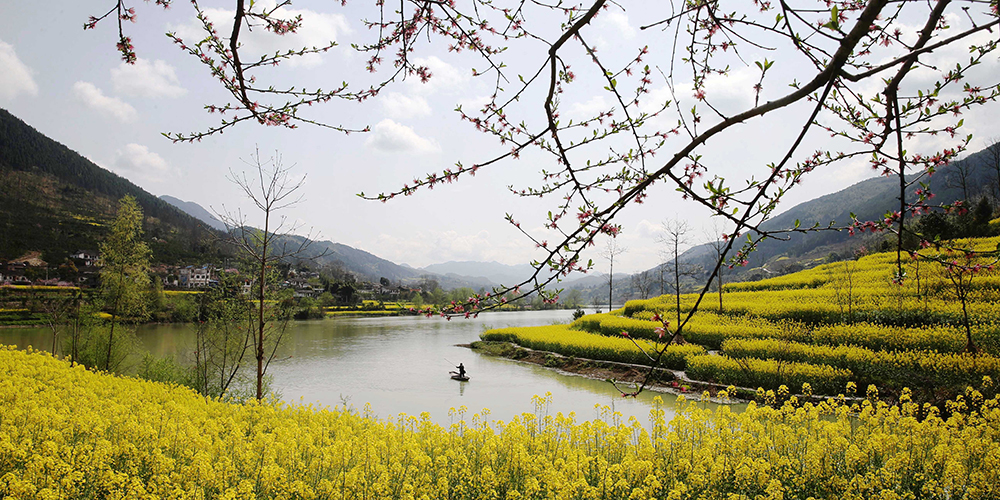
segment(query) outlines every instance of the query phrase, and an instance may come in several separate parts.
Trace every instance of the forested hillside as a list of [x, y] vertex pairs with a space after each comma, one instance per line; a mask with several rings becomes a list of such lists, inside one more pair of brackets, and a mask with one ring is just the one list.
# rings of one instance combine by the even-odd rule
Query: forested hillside
[[216, 234], [202, 223], [125, 179], [102, 168], [61, 144], [47, 137], [5, 110], [0, 109], [0, 189], [4, 194], [0, 199], [0, 260], [10, 260], [30, 251], [41, 251], [43, 260], [60, 263], [69, 253], [82, 249], [96, 250], [119, 199], [125, 195], [135, 196], [145, 215], [144, 228], [146, 237], [154, 253], [154, 260], [163, 262], [196, 261], [217, 253]]
[[[833, 223], [836, 227], [851, 224], [850, 214], [854, 213], [860, 220], [880, 220], [887, 211], [898, 210], [899, 178], [878, 177], [862, 181], [845, 189], [796, 205], [761, 225], [766, 230], [778, 230], [793, 227], [797, 219], [804, 227], [818, 223], [823, 227]], [[983, 197], [995, 199], [1000, 193], [1000, 142], [939, 169], [933, 176], [923, 179], [935, 196], [932, 202], [938, 204], [951, 204], [958, 200], [966, 200], [970, 206]], [[764, 240], [751, 255], [747, 266], [734, 268], [732, 280], [758, 279], [762, 276], [754, 271], [778, 258], [789, 257], [794, 260], [822, 257], [831, 252], [846, 251], [848, 247], [873, 243], [860, 237], [852, 237], [845, 231], [822, 231], [805, 234], [791, 234], [788, 240]], [[701, 265], [707, 269], [714, 264], [715, 257], [708, 245], [700, 245], [689, 250], [678, 260]], [[908, 190], [910, 198], [919, 185], [913, 185]]]

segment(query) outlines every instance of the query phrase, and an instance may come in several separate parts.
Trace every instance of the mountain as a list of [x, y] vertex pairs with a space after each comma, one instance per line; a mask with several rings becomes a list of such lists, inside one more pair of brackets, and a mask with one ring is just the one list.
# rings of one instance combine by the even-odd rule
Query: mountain
[[502, 284], [507, 285], [513, 285], [523, 281], [532, 275], [534, 270], [529, 264], [513, 265], [507, 265], [496, 262], [456, 261], [451, 261], [444, 263], [434, 264], [421, 268], [425, 271], [447, 276], [460, 276], [481, 281], [487, 285], [494, 286]]
[[97, 250], [107, 231], [106, 226], [114, 217], [119, 199], [126, 195], [134, 196], [143, 210], [145, 236], [157, 262], [197, 261], [219, 253], [217, 234], [199, 221], [142, 189], [124, 178], [102, 168], [56, 141], [47, 137], [4, 109], [0, 109], [0, 193], [0, 260], [12, 259], [31, 251], [41, 252], [42, 259], [51, 263], [58, 263], [77, 250]]
[[175, 207], [206, 224], [210, 227], [219, 231], [224, 232], [228, 231], [225, 224], [218, 219], [210, 212], [195, 202], [184, 201], [169, 195], [161, 195], [160, 198]]
[[[451, 289], [459, 287], [480, 288], [490, 288], [501, 282], [486, 277], [470, 276], [481, 263], [451, 263], [432, 266], [422, 269], [415, 269], [406, 265], [399, 265], [370, 253], [343, 244], [330, 241], [310, 241], [300, 260], [308, 261], [317, 266], [335, 265], [366, 281], [378, 282], [383, 277], [395, 282], [415, 284], [426, 279], [432, 279], [445, 289]], [[186, 201], [167, 195], [161, 195], [160, 199], [203, 222], [207, 225], [222, 232], [226, 231], [225, 225], [198, 203]], [[288, 248], [296, 248], [306, 242], [304, 237], [290, 236], [278, 242], [279, 246], [284, 245]], [[529, 270], [525, 277], [530, 275], [531, 266], [504, 266], [495, 262], [491, 265], [506, 269]], [[461, 268], [464, 272], [448, 272], [448, 264], [469, 264]]]
[[336, 266], [366, 281], [379, 282], [382, 277], [391, 281], [411, 285], [415, 285], [428, 280], [437, 282], [440, 287], [447, 290], [462, 287], [477, 289], [485, 286], [475, 279], [462, 276], [448, 276], [397, 264], [366, 251], [330, 241], [309, 241], [303, 236], [290, 235], [279, 239], [276, 243], [277, 248], [297, 248], [307, 243], [304, 250], [298, 257], [298, 262], [306, 263], [312, 267]]
[[[466, 280], [482, 282], [486, 286], [497, 286], [502, 285], [513, 286], [531, 277], [535, 269], [529, 264], [508, 265], [499, 263], [495, 261], [488, 262], [472, 261], [450, 261], [445, 263], [433, 264], [420, 268], [425, 271]], [[588, 275], [575, 273], [562, 280], [562, 286], [587, 278]]]
[[[898, 210], [899, 182], [897, 177], [876, 177], [859, 182], [845, 189], [798, 204], [762, 224], [762, 229], [774, 231], [793, 227], [797, 219], [804, 228], [817, 222], [823, 228], [832, 222], [838, 226], [850, 224], [852, 211], [860, 220], [879, 220], [888, 212]], [[773, 267], [778, 259], [789, 257], [788, 264], [803, 261], [817, 262], [830, 253], [846, 253], [863, 244], [879, 244], [883, 238], [876, 236], [850, 236], [847, 232], [821, 231], [802, 234], [798, 233], [789, 235], [789, 240], [764, 240], [750, 257], [748, 266], [731, 270], [733, 279], [750, 279], [759, 276], [762, 266]], [[935, 174], [924, 180], [936, 197], [931, 202], [938, 204], [950, 204], [962, 199], [975, 200], [984, 196], [991, 196], [998, 187], [993, 151], [988, 148], [938, 169]], [[706, 244], [690, 248], [679, 257], [679, 261], [707, 267], [714, 265], [714, 257], [710, 246]], [[908, 187], [908, 197], [913, 198], [918, 185]], [[1000, 144], [990, 147], [1000, 149]]]

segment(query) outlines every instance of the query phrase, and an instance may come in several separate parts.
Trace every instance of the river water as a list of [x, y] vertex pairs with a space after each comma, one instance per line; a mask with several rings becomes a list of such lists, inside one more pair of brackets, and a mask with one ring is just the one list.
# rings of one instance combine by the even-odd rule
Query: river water
[[[317, 403], [333, 407], [346, 402], [361, 411], [368, 403], [372, 413], [383, 419], [403, 412], [415, 416], [427, 411], [433, 420], [445, 426], [451, 422], [450, 409], [465, 406], [469, 416], [488, 407], [491, 419], [508, 421], [517, 414], [536, 411], [531, 397], [551, 393], [552, 400], [547, 409], [550, 414], [575, 412], [579, 421], [602, 417], [596, 406], [609, 406], [626, 418], [634, 416], [646, 424], [654, 392], [645, 392], [635, 399], [621, 397], [610, 383], [561, 373], [538, 366], [479, 354], [457, 345], [474, 342], [485, 328], [544, 325], [571, 321], [572, 310], [541, 311], [484, 313], [476, 319], [451, 319], [417, 317], [345, 318], [293, 322], [286, 333], [286, 338], [268, 372], [273, 376], [273, 386], [287, 402]], [[143, 325], [137, 333], [145, 348], [157, 356], [172, 355], [182, 361], [188, 360], [194, 344], [194, 331], [190, 325]], [[12, 328], [0, 330], [0, 343], [47, 348], [51, 346], [51, 335], [47, 329]], [[461, 382], [450, 379], [448, 373], [461, 361], [472, 380]], [[669, 413], [675, 400], [675, 396], [664, 394], [665, 408]]]

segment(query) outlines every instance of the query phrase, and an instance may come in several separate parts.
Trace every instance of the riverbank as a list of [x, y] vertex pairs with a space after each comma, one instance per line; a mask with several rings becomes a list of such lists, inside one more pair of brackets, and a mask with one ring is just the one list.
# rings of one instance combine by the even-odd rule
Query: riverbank
[[[628, 391], [636, 383], [641, 383], [651, 371], [649, 366], [634, 364], [573, 357], [551, 352], [531, 349], [508, 342], [494, 341], [476, 341], [469, 344], [460, 344], [456, 346], [469, 348], [479, 353], [536, 365], [551, 369], [564, 374], [584, 377], [595, 380], [615, 381], [621, 389]], [[702, 395], [708, 391], [711, 402], [718, 404], [744, 403], [754, 398], [756, 391], [749, 388], [736, 388], [735, 394], [730, 394], [725, 401], [717, 397], [719, 392], [727, 390], [727, 386], [689, 379], [683, 371], [655, 368], [653, 372], [652, 383], [644, 390], [676, 395]]]

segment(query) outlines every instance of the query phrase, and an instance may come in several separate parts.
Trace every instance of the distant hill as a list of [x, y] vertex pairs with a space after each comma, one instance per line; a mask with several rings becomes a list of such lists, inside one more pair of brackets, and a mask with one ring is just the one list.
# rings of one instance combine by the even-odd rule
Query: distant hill
[[458, 261], [450, 261], [443, 263], [433, 264], [422, 268], [424, 271], [449, 276], [460, 276], [480, 281], [488, 286], [507, 285], [514, 285], [530, 277], [534, 270], [529, 264], [513, 265], [507, 265], [496, 262]]
[[0, 186], [4, 195], [0, 198], [0, 260], [12, 259], [29, 251], [39, 251], [46, 262], [57, 263], [76, 250], [95, 250], [106, 233], [106, 224], [112, 219], [117, 208], [117, 200], [126, 195], [134, 196], [143, 210], [145, 236], [153, 252], [154, 260], [160, 262], [197, 261], [219, 253], [216, 233], [197, 220], [125, 179], [100, 167], [56, 141], [47, 137], [4, 109], [0, 109]]
[[[436, 281], [440, 287], [447, 290], [462, 287], [477, 289], [486, 286], [474, 279], [462, 276], [448, 276], [396, 264], [366, 251], [343, 244], [325, 240], [311, 242], [299, 257], [299, 261], [305, 261], [311, 266], [321, 267], [329, 265], [336, 266], [366, 281], [377, 282], [384, 277], [391, 281], [411, 285], [415, 285], [425, 280]], [[278, 247], [295, 248], [303, 244], [307, 239], [300, 236], [288, 236], [275, 242]]]
[[[799, 204], [765, 222], [761, 227], [767, 230], [787, 229], [794, 226], [796, 220], [800, 220], [802, 226], [810, 226], [815, 223], [825, 226], [831, 223], [840, 226], [849, 224], [852, 211], [861, 220], [879, 220], [886, 212], [898, 210], [899, 180], [895, 177], [877, 177], [862, 181], [840, 191]], [[748, 266], [731, 270], [735, 279], [758, 277], [755, 272], [784, 256], [789, 263], [807, 260], [817, 261], [831, 252], [849, 252], [855, 247], [866, 243], [866, 238], [858, 236], [852, 237], [845, 232], [822, 231], [805, 234], [791, 234], [788, 241], [768, 240], [762, 242], [750, 257]], [[937, 170], [935, 174], [925, 180], [935, 195], [933, 202], [948, 204], [967, 198], [973, 201], [992, 194], [991, 188], [996, 185], [995, 172], [989, 168], [990, 152], [982, 150]], [[679, 257], [681, 261], [707, 267], [715, 263], [708, 244], [692, 247]], [[966, 192], [961, 188], [961, 173], [965, 173]], [[910, 197], [919, 186], [911, 186], [908, 191]]]
[[214, 215], [199, 204], [188, 201], [184, 201], [169, 195], [161, 195], [160, 198], [175, 207], [197, 219], [214, 229], [223, 232], [227, 231], [225, 224], [214, 216]]
[[[503, 285], [512, 286], [522, 282], [530, 277], [534, 272], [534, 268], [529, 264], [508, 265], [499, 263], [495, 261], [488, 262], [474, 261], [449, 261], [449, 262], [434, 264], [420, 268], [425, 271], [466, 280], [482, 282], [486, 286], [496, 286]], [[561, 286], [565, 286], [578, 280], [586, 279], [588, 275], [575, 273], [563, 279]]]

